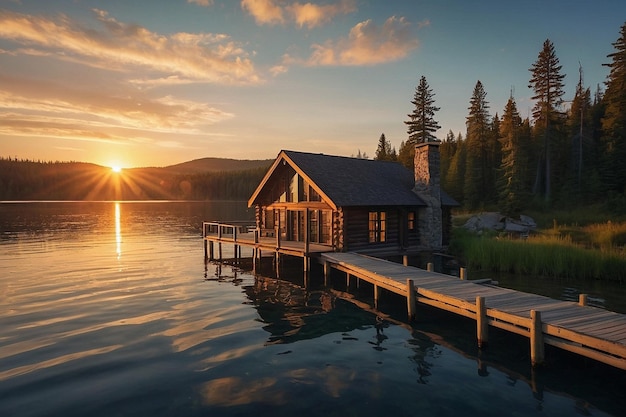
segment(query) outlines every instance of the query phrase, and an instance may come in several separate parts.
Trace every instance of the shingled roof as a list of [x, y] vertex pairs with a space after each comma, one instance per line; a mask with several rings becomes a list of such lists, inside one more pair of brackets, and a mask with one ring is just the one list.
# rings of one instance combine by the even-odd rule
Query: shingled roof
[[[399, 163], [292, 151], [283, 150], [263, 181], [253, 195], [249, 203], [252, 204], [281, 158], [291, 164], [297, 171], [301, 173], [337, 207], [358, 206], [426, 206], [425, 202], [413, 191], [414, 183], [414, 173]], [[459, 204], [442, 191], [442, 204], [454, 206]]]

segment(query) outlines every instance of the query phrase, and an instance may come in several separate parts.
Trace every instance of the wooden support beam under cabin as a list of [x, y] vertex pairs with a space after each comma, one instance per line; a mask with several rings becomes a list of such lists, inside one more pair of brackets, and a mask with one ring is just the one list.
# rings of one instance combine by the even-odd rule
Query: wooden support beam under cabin
[[379, 286], [375, 284], [374, 285], [374, 306], [377, 310], [379, 305], [380, 290]]
[[324, 286], [327, 287], [329, 283], [330, 274], [331, 268], [330, 262], [326, 261], [325, 260], [323, 265], [324, 273]]

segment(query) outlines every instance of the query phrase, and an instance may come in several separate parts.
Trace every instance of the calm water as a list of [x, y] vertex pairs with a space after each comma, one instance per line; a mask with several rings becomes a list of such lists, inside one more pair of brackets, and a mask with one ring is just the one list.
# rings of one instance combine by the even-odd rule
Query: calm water
[[201, 220], [229, 220], [252, 216], [240, 204], [216, 203], [9, 203], [0, 206], [0, 416], [246, 416], [250, 415], [349, 416], [519, 416], [626, 415], [626, 373], [550, 350], [548, 367], [535, 372], [530, 369], [526, 340], [493, 331], [488, 351], [477, 352], [472, 323], [428, 310], [418, 310], [421, 319], [411, 327], [389, 318], [381, 334], [375, 330], [375, 316], [319, 286], [302, 287], [303, 278], [293, 271], [287, 282], [246, 273], [231, 267], [204, 263], [200, 227]]

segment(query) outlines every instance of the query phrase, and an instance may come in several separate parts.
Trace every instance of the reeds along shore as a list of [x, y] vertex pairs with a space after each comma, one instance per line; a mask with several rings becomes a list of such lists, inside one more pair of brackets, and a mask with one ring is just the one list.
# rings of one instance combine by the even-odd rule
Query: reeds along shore
[[522, 240], [494, 234], [479, 236], [462, 229], [456, 229], [451, 244], [451, 251], [465, 260], [468, 266], [484, 270], [541, 276], [607, 280], [625, 282], [626, 278], [626, 254], [622, 240], [626, 234], [626, 223], [614, 225], [608, 223], [604, 225], [595, 225], [577, 228], [578, 235], [576, 240], [572, 238], [572, 234], [566, 233], [567, 228], [559, 228], [556, 224], [554, 229], [531, 235], [526, 239]]

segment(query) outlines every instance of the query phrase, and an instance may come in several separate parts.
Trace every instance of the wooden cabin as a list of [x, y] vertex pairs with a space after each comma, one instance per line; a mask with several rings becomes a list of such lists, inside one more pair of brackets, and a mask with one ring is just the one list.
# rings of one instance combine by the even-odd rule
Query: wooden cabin
[[429, 250], [439, 250], [448, 243], [450, 232], [450, 210], [459, 204], [439, 188], [439, 143], [427, 143], [416, 146], [414, 173], [398, 163], [282, 150], [247, 203], [249, 207], [255, 207], [257, 227], [261, 237], [277, 237], [279, 241], [293, 241], [328, 246], [330, 250], [340, 252], [348, 251], [375, 254], [398, 254]]

